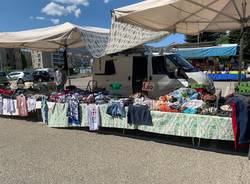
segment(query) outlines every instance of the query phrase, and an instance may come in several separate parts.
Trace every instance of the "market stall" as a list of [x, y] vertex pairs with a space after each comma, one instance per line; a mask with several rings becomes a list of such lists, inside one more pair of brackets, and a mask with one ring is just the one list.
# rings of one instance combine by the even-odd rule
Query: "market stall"
[[165, 96], [160, 97], [160, 99], [150, 99], [142, 94], [136, 94], [131, 97], [123, 97], [105, 93], [105, 91], [97, 93], [86, 91], [76, 88], [68, 89], [61, 93], [41, 93], [41, 91], [29, 90], [31, 89], [11, 91], [4, 90], [0, 91], [2, 97], [0, 100], [0, 114], [5, 115], [20, 116], [27, 117], [30, 112], [41, 111], [42, 121], [50, 127], [58, 128], [59, 127], [90, 127], [90, 130], [97, 130], [101, 127], [127, 129], [133, 129], [160, 134], [221, 140], [234, 140], [232, 128], [232, 117], [231, 119], [232, 110], [224, 101], [218, 106], [218, 100], [215, 95], [205, 93], [201, 87], [195, 89], [187, 88], [180, 88]]
[[[210, 78], [215, 81], [237, 81], [239, 76], [238, 70], [238, 66], [237, 55], [238, 45], [236, 44], [224, 44], [216, 46], [208, 47], [186, 48], [179, 48], [175, 49], [175, 52], [179, 54], [189, 61], [193, 66], [203, 72], [207, 73]], [[240, 76], [241, 76], [241, 80], [245, 80], [246, 78], [246, 73], [242, 72]]]

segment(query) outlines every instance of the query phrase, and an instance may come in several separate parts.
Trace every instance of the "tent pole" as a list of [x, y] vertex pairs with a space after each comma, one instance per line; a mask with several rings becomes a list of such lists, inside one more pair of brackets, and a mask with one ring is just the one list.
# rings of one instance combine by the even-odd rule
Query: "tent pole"
[[240, 44], [239, 59], [239, 67], [238, 65], [239, 69], [238, 78], [238, 83], [242, 82], [241, 81], [242, 63], [243, 65], [243, 55], [244, 39], [244, 23], [242, 23], [241, 25], [241, 29], [240, 36], [241, 34], [240, 39]]
[[69, 83], [70, 86], [71, 84], [70, 73], [68, 64], [67, 51], [67, 47], [65, 47], [64, 52], [64, 67], [66, 71]]
[[242, 7], [243, 17], [241, 21], [241, 25], [240, 38], [240, 44], [239, 59], [239, 66], [238, 79], [238, 83], [242, 82], [241, 81], [241, 74], [242, 70], [243, 58], [244, 52], [243, 54], [244, 48], [244, 39], [245, 29], [244, 31], [246, 20], [246, 8], [247, 4], [246, 0], [244, 0], [243, 4], [242, 2]]

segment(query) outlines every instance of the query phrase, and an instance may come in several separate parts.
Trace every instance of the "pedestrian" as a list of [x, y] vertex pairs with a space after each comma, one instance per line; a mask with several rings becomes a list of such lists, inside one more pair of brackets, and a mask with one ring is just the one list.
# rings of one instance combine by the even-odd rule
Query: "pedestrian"
[[55, 76], [55, 81], [57, 88], [57, 92], [62, 92], [64, 89], [64, 87], [67, 81], [67, 77], [63, 67], [61, 68], [60, 68], [56, 71]]

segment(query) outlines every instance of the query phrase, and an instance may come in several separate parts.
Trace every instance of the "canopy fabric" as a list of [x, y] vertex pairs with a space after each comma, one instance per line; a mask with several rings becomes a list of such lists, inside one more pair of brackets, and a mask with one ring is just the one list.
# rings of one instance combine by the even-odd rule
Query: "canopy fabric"
[[92, 27], [83, 27], [74, 25], [70, 23], [64, 23], [64, 24], [56, 26], [38, 29], [16, 32], [4, 32], [0, 33], [0, 48], [26, 48], [45, 51], [53, 51], [63, 47], [72, 48], [78, 48], [85, 47], [85, 43], [82, 40], [81, 32], [91, 32], [105, 36], [108, 38], [109, 34], [109, 30], [107, 29]]
[[235, 56], [237, 53], [238, 44], [223, 44], [223, 45], [211, 47], [192, 48], [184, 48], [176, 49], [176, 53], [181, 55], [182, 56], [187, 59], [204, 58], [208, 57], [227, 56]]
[[62, 48], [80, 48], [85, 47], [89, 51], [92, 56], [97, 58], [101, 57], [105, 55], [114, 53], [138, 46], [145, 43], [145, 42], [157, 40], [162, 38], [168, 34], [167, 32], [158, 32], [152, 31], [135, 26], [129, 24], [116, 22], [112, 22], [111, 31], [107, 29], [98, 28], [92, 27], [83, 27], [67, 23], [61, 25], [45, 28], [16, 32], [6, 32], [0, 33], [0, 48], [27, 48], [36, 50], [49, 51], [53, 51]]
[[[147, 0], [142, 2], [113, 10], [113, 17], [118, 21], [129, 23], [146, 28], [153, 30], [160, 31], [165, 30], [163, 31], [176, 32], [186, 34], [196, 34], [200, 32], [209, 31], [221, 31], [232, 30], [241, 28], [241, 23], [244, 22], [245, 26], [249, 26], [250, 8], [250, 0]], [[243, 3], [246, 3], [244, 11], [242, 7]]]
[[105, 36], [91, 32], [82, 32], [83, 39], [86, 44], [86, 47], [94, 57], [98, 58], [108, 54], [111, 54], [126, 50], [143, 44], [147, 42], [154, 41], [161, 39], [170, 33], [163, 31], [157, 32], [146, 29], [133, 25], [125, 23], [115, 22], [117, 21], [112, 20], [112, 24], [109, 37], [108, 38]]

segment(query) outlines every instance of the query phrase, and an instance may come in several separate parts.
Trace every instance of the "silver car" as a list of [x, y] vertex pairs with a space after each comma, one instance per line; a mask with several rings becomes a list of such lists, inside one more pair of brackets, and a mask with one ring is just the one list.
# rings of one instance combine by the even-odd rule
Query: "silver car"
[[17, 81], [18, 84], [24, 84], [26, 82], [32, 82], [34, 80], [32, 74], [28, 72], [24, 71], [14, 71], [16, 72], [12, 72], [7, 75], [8, 79], [13, 81], [13, 80]]

